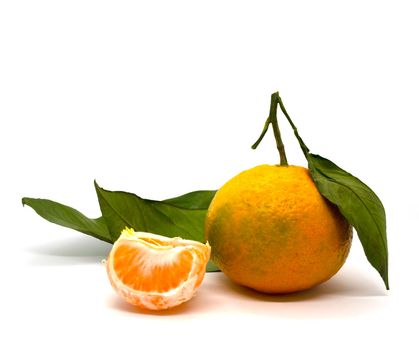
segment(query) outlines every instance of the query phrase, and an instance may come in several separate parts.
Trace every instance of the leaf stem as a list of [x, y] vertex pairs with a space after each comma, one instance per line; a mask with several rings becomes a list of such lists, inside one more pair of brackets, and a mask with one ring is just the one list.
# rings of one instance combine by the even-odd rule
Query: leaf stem
[[252, 149], [256, 149], [262, 140], [266, 133], [268, 129], [271, 122], [270, 116], [268, 116], [261, 134], [258, 139], [251, 147]]
[[271, 101], [269, 117], [273, 130], [276, 142], [277, 148], [279, 152], [280, 158], [280, 165], [283, 166], [288, 166], [288, 162], [287, 159], [284, 145], [282, 141], [280, 130], [278, 125], [277, 116], [277, 109], [278, 103], [280, 100], [279, 94], [280, 93], [276, 92], [271, 95]]
[[261, 134], [256, 142], [252, 145], [252, 149], [256, 149], [262, 140], [268, 130], [270, 123], [272, 126], [277, 147], [280, 157], [280, 166], [288, 166], [288, 162], [287, 159], [284, 145], [282, 141], [280, 130], [278, 125], [277, 116], [277, 108], [280, 97], [278, 92], [276, 92], [271, 95], [271, 100], [269, 116], [266, 121], [263, 129]]
[[309, 153], [309, 149], [308, 148], [303, 141], [299, 135], [298, 131], [296, 127], [292, 121], [286, 110], [281, 98], [278, 93], [277, 100], [278, 98], [278, 102], [283, 113], [287, 119], [292, 128], [297, 139], [304, 154], [306, 158]]

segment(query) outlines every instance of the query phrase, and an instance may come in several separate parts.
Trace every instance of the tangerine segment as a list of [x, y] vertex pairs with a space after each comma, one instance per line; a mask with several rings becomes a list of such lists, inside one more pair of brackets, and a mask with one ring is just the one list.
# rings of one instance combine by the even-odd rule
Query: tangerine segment
[[210, 254], [210, 247], [208, 243], [204, 244], [194, 241], [177, 238], [169, 238], [154, 234], [142, 232], [135, 232], [131, 229], [124, 229], [120, 237], [115, 243], [109, 255], [107, 262], [107, 270], [110, 281], [117, 293], [130, 303], [148, 309], [157, 310], [170, 308], [180, 304], [192, 298], [203, 279]]

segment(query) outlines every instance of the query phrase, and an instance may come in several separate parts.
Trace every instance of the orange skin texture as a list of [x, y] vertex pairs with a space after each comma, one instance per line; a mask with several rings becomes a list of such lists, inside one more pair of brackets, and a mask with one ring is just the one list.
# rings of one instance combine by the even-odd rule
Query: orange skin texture
[[317, 189], [307, 169], [297, 166], [262, 165], [242, 172], [230, 180], [218, 191], [209, 208], [205, 226], [205, 236], [212, 248], [211, 258], [230, 279], [237, 283], [265, 293], [289, 293], [307, 289], [331, 278], [343, 265], [349, 252], [352, 239], [352, 228], [334, 205], [322, 196]]

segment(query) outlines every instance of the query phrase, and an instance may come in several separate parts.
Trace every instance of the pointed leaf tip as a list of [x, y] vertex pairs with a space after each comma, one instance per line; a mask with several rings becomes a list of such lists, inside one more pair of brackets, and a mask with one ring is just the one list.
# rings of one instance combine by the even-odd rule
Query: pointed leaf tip
[[37, 214], [46, 220], [56, 224], [62, 226], [76, 230], [99, 239], [111, 243], [112, 241], [108, 229], [102, 217], [96, 219], [92, 219], [87, 217], [75, 209], [57, 202], [45, 199], [25, 198], [22, 199], [24, 204], [29, 206], [36, 211]]

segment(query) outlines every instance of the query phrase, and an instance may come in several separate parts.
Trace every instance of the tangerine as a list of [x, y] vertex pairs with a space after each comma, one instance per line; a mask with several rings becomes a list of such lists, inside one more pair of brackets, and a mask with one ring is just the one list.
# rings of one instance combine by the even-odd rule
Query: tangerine
[[232, 178], [217, 192], [208, 210], [205, 227], [205, 236], [212, 248], [212, 259], [226, 275], [236, 283], [267, 293], [288, 293], [304, 290], [327, 280], [335, 274], [344, 263], [350, 249], [352, 237], [352, 228], [340, 213], [337, 207], [320, 194], [306, 168], [297, 166], [261, 165], [245, 171]]

